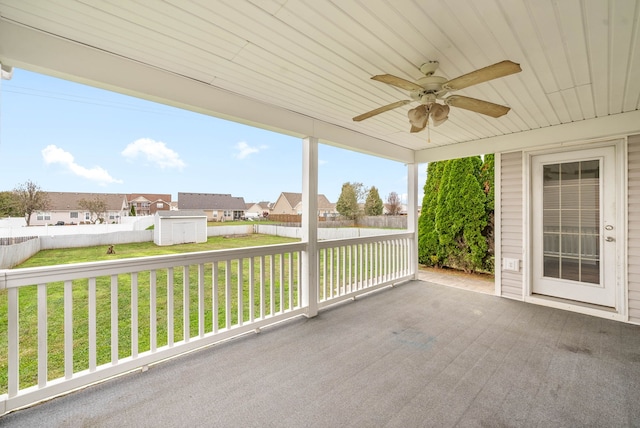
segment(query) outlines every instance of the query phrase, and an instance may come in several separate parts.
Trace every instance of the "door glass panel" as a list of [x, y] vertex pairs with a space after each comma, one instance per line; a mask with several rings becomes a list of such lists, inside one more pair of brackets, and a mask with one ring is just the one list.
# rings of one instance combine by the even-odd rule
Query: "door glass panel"
[[599, 234], [600, 208], [600, 160], [583, 161], [549, 164], [543, 166], [543, 225], [544, 277], [600, 284], [600, 238]]

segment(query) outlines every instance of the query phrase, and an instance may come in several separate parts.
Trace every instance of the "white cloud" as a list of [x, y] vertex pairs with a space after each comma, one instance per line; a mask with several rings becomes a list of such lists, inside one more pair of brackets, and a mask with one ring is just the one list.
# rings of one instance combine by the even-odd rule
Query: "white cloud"
[[234, 146], [234, 148], [237, 152], [233, 155], [237, 159], [243, 159], [252, 154], [258, 153], [268, 147], [265, 145], [254, 147], [249, 146], [247, 142], [241, 141]]
[[147, 138], [141, 138], [129, 144], [121, 153], [124, 157], [131, 161], [136, 160], [139, 156], [148, 162], [162, 169], [174, 169], [182, 170], [186, 165], [177, 152], [167, 147], [165, 143]]
[[54, 145], [49, 145], [41, 151], [45, 164], [59, 164], [74, 174], [78, 176], [89, 180], [98, 182], [101, 185], [106, 185], [112, 183], [123, 183], [123, 181], [111, 177], [107, 170], [97, 166], [90, 169], [84, 167], [76, 163], [72, 154]]
[[318, 161], [318, 165], [321, 166], [325, 165], [329, 162], [328, 161], [319, 159]]

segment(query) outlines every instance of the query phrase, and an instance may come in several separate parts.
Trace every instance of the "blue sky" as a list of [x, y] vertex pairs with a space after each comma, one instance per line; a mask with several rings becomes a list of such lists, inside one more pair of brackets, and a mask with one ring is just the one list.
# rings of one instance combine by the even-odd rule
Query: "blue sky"
[[[10, 190], [30, 179], [46, 191], [59, 192], [143, 193], [170, 193], [175, 201], [179, 192], [226, 193], [243, 197], [246, 202], [275, 201], [281, 192], [301, 192], [301, 168], [302, 146], [299, 139], [47, 76], [15, 68], [12, 79], [0, 81], [0, 191]], [[325, 194], [331, 202], [337, 202], [343, 182], [361, 182], [367, 187], [376, 186], [383, 200], [393, 191], [406, 198], [407, 169], [404, 164], [344, 150], [321, 144], [319, 148], [319, 193]], [[424, 183], [426, 166], [421, 166], [419, 189]]]

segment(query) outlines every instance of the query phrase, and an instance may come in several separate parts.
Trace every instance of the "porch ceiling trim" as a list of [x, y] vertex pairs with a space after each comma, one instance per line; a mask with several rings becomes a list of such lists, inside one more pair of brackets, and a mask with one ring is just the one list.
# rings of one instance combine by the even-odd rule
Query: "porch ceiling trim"
[[423, 163], [489, 153], [502, 153], [528, 149], [542, 148], [549, 145], [558, 144], [584, 143], [591, 141], [618, 137], [640, 133], [640, 110], [575, 122], [513, 134], [505, 135], [418, 151], [416, 155], [416, 163]]

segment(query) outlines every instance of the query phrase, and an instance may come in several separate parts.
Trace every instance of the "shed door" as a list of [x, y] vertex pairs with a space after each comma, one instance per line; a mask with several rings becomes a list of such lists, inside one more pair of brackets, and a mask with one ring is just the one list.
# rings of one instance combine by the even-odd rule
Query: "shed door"
[[196, 227], [194, 222], [181, 222], [177, 223], [172, 223], [172, 236], [174, 244], [187, 243], [191, 243], [196, 242]]
[[532, 158], [532, 293], [545, 295], [610, 307], [615, 307], [616, 288], [616, 228], [615, 147], [603, 148], [536, 156]]

